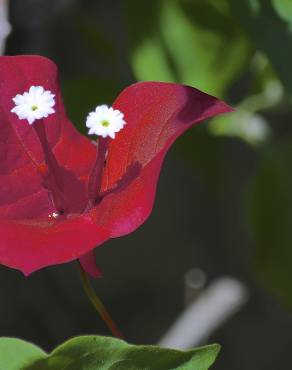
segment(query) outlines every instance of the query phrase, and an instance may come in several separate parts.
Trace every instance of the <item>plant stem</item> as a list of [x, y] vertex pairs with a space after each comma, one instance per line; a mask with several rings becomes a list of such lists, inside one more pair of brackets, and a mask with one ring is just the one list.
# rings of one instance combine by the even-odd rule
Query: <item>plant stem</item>
[[123, 335], [119, 330], [108, 312], [103, 304], [96, 294], [92, 286], [91, 286], [89, 278], [87, 274], [79, 262], [78, 261], [78, 265], [81, 279], [83, 286], [84, 289], [89, 299], [111, 332], [115, 337], [122, 339], [124, 339]]

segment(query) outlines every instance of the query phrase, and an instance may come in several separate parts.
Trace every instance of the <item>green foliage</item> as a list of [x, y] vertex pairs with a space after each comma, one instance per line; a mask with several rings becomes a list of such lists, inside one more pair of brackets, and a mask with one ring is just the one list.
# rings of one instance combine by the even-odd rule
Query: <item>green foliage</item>
[[292, 42], [292, 2], [289, 0], [229, 0], [232, 9], [235, 16], [239, 19], [250, 38], [255, 43], [256, 47], [265, 52], [274, 68], [289, 92], [292, 93], [292, 76], [291, 72], [292, 58], [291, 48]]
[[223, 116], [219, 116], [212, 120], [209, 126], [209, 131], [215, 135], [233, 136], [243, 138], [247, 142], [253, 145], [262, 144], [260, 143], [265, 142], [270, 135], [270, 131], [269, 127], [263, 117], [258, 114], [250, 112], [249, 110], [243, 109], [239, 105], [236, 109], [236, 111], [229, 115]]
[[179, 82], [196, 87], [214, 95], [223, 96], [226, 90], [242, 71], [250, 57], [251, 48], [245, 37], [234, 20], [230, 15], [227, 2], [223, 0], [218, 1], [204, 0], [193, 1], [189, 0], [159, 0], [154, 6], [150, 0], [150, 11], [143, 13], [143, 17], [139, 19], [139, 29], [133, 19], [133, 2], [129, 0], [129, 32], [131, 36], [132, 48], [132, 63], [134, 74], [138, 80], [155, 80]]
[[275, 9], [278, 13], [280, 17], [287, 21], [287, 22], [292, 24], [292, 4], [290, 0], [272, 0], [273, 5]]
[[38, 347], [32, 344], [19, 339], [13, 338], [0, 338], [0, 369], [7, 370], [20, 370], [36, 361], [46, 358], [46, 354]]
[[291, 169], [292, 153], [292, 142], [290, 140], [284, 144], [278, 145], [273, 145], [264, 151], [261, 162], [254, 178], [250, 186], [249, 197], [249, 217], [252, 234], [255, 240], [256, 251], [255, 255], [256, 259], [256, 269], [262, 282], [276, 293], [287, 303], [292, 307], [292, 288], [291, 284], [292, 276], [291, 262], [292, 258], [292, 219], [291, 215], [292, 205], [292, 173]]
[[212, 345], [186, 351], [181, 351], [161, 348], [156, 346], [140, 346], [130, 345], [123, 341], [109, 337], [91, 336], [83, 336], [74, 338], [66, 342], [54, 350], [50, 355], [46, 355], [37, 347], [31, 344], [18, 339], [4, 338], [0, 338], [0, 369], [11, 370], [59, 370], [63, 369], [78, 370], [175, 370], [207, 370], [213, 363], [218, 353], [219, 349], [219, 345]]
[[[134, 74], [138, 80], [157, 80], [178, 82], [193, 86], [219, 97], [226, 96], [230, 87], [239, 80], [245, 71], [251, 81], [247, 91], [240, 92], [235, 100], [236, 113], [219, 117], [212, 120], [209, 132], [217, 136], [236, 136], [253, 145], [257, 145], [266, 141], [271, 135], [268, 123], [261, 115], [261, 110], [274, 108], [283, 99], [283, 90], [277, 76], [273, 71], [267, 58], [258, 52], [254, 55], [254, 49], [251, 45], [255, 38], [251, 32], [245, 33], [234, 15], [238, 13], [243, 17], [241, 13], [245, 6], [239, 2], [231, 2], [233, 13], [228, 0], [200, 0], [196, 1], [186, 0], [164, 0], [148, 2], [149, 7], [142, 10], [143, 18], [133, 16], [136, 7], [132, 0], [128, 0], [129, 28], [131, 51], [131, 62]], [[260, 1], [249, 1], [247, 6], [252, 14], [259, 14], [261, 7]], [[279, 12], [284, 13], [284, 3], [281, 3]], [[251, 41], [247, 40], [246, 36], [250, 36]], [[255, 27], [254, 33], [259, 33]]]

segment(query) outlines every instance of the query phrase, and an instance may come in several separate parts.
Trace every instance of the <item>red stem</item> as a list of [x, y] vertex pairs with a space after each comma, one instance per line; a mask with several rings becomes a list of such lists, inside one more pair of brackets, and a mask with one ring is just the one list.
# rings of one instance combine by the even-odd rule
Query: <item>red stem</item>
[[98, 147], [96, 160], [91, 172], [91, 175], [89, 180], [88, 189], [89, 198], [93, 204], [91, 205], [98, 203], [99, 201], [102, 182], [102, 174], [104, 167], [107, 152], [108, 148], [108, 139], [99, 138], [97, 143]]
[[108, 312], [103, 304], [96, 294], [94, 290], [90, 284], [89, 278], [87, 274], [80, 263], [79, 261], [78, 263], [79, 269], [83, 287], [89, 299], [111, 332], [115, 337], [122, 339], [124, 339], [124, 337], [122, 333], [121, 333]]
[[46, 168], [43, 168], [41, 172], [44, 178], [49, 191], [51, 192], [53, 202], [57, 210], [65, 212], [66, 204], [63, 188], [62, 176], [59, 165], [52, 151], [48, 142], [45, 128], [43, 120], [37, 120], [34, 125], [34, 127], [39, 139], [43, 150], [45, 163], [46, 163]]

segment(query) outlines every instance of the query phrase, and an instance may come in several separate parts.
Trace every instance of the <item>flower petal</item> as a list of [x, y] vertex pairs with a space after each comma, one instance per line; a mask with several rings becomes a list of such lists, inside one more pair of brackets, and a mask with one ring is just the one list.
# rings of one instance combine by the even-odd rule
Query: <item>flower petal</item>
[[[63, 217], [55, 221], [49, 218], [57, 211], [53, 205], [48, 191], [43, 184], [48, 172], [45, 163], [43, 149], [33, 124], [31, 127], [26, 121], [21, 121], [11, 110], [14, 105], [13, 98], [29, 90], [31, 86], [41, 86], [56, 96], [55, 114], [50, 115], [43, 122], [39, 121], [44, 133], [48, 146], [59, 163], [63, 189], [72, 214], [78, 214], [87, 202], [87, 184], [91, 170], [96, 158], [96, 147], [90, 140], [78, 133], [66, 116], [58, 84], [57, 69], [53, 62], [43, 57], [37, 56], [16, 56], [12, 57], [0, 56], [0, 221], [0, 263], [21, 270], [26, 274], [46, 266], [66, 262], [78, 258], [102, 242], [107, 238], [108, 233], [92, 221], [89, 216], [71, 217], [67, 218]], [[37, 94], [42, 90], [34, 87], [33, 92]]]
[[101, 227], [97, 226], [89, 216], [83, 216], [77, 218], [55, 223], [51, 225], [46, 224], [42, 225], [17, 222], [13, 221], [0, 221], [0, 264], [20, 270], [26, 275], [28, 275], [37, 270], [47, 266], [68, 262], [76, 259], [88, 252], [108, 239], [109, 235], [107, 231]]
[[125, 127], [116, 135], [116, 139], [110, 142], [105, 170], [103, 174], [102, 189], [105, 195], [103, 200], [95, 211], [95, 216], [104, 227], [111, 229], [111, 238], [127, 234], [133, 231], [145, 221], [151, 212], [155, 196], [156, 185], [164, 156], [175, 139], [193, 125], [203, 120], [222, 113], [232, 111], [231, 107], [219, 100], [196, 89], [171, 83], [144, 82], [135, 84], [124, 90], [112, 106], [124, 114], [126, 123]]
[[79, 258], [79, 261], [82, 267], [86, 272], [89, 275], [93, 278], [98, 278], [102, 277], [102, 273], [100, 269], [98, 268], [96, 264], [96, 260], [94, 251], [91, 251], [87, 253]]
[[[96, 148], [88, 139], [81, 135], [67, 119], [58, 84], [57, 67], [53, 62], [46, 58], [38, 56], [0, 56], [0, 63], [0, 185], [0, 219], [44, 218], [52, 212], [52, 205], [47, 192], [43, 185], [43, 180], [40, 174], [40, 169], [44, 163], [44, 153], [35, 130], [27, 121], [21, 120], [11, 110], [14, 106], [13, 97], [20, 99], [21, 94], [33, 87], [33, 92], [37, 94], [44, 89], [52, 92], [56, 97], [55, 113], [45, 118], [43, 123], [48, 143], [62, 169], [68, 200], [75, 204], [74, 212], [86, 202], [85, 193], [80, 190], [87, 187], [88, 177], [96, 156]], [[32, 200], [34, 206], [29, 206]], [[80, 191], [76, 191], [77, 186]], [[33, 201], [37, 197], [38, 201]]]

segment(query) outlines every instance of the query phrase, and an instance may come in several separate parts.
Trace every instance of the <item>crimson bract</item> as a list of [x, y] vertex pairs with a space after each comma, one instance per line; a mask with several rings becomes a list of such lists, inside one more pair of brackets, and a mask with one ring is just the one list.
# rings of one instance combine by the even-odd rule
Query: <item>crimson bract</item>
[[[145, 221], [152, 210], [158, 177], [165, 154], [176, 138], [193, 125], [202, 120], [232, 110], [225, 103], [193, 88], [171, 83], [143, 82], [135, 84], [125, 89], [114, 102], [113, 107], [123, 113], [126, 124], [114, 138], [99, 138], [94, 142], [78, 132], [66, 116], [58, 83], [56, 66], [52, 61], [40, 56], [9, 56], [0, 58], [0, 264], [20, 270], [26, 275], [45, 266], [63, 263], [79, 259], [86, 270], [95, 277], [99, 274], [94, 264], [93, 249], [110, 239], [131, 233]], [[20, 108], [16, 115], [14, 98], [18, 95], [40, 86], [55, 96], [55, 105], [45, 117], [31, 122], [19, 118], [23, 112]], [[19, 96], [15, 101], [22, 101]]]

